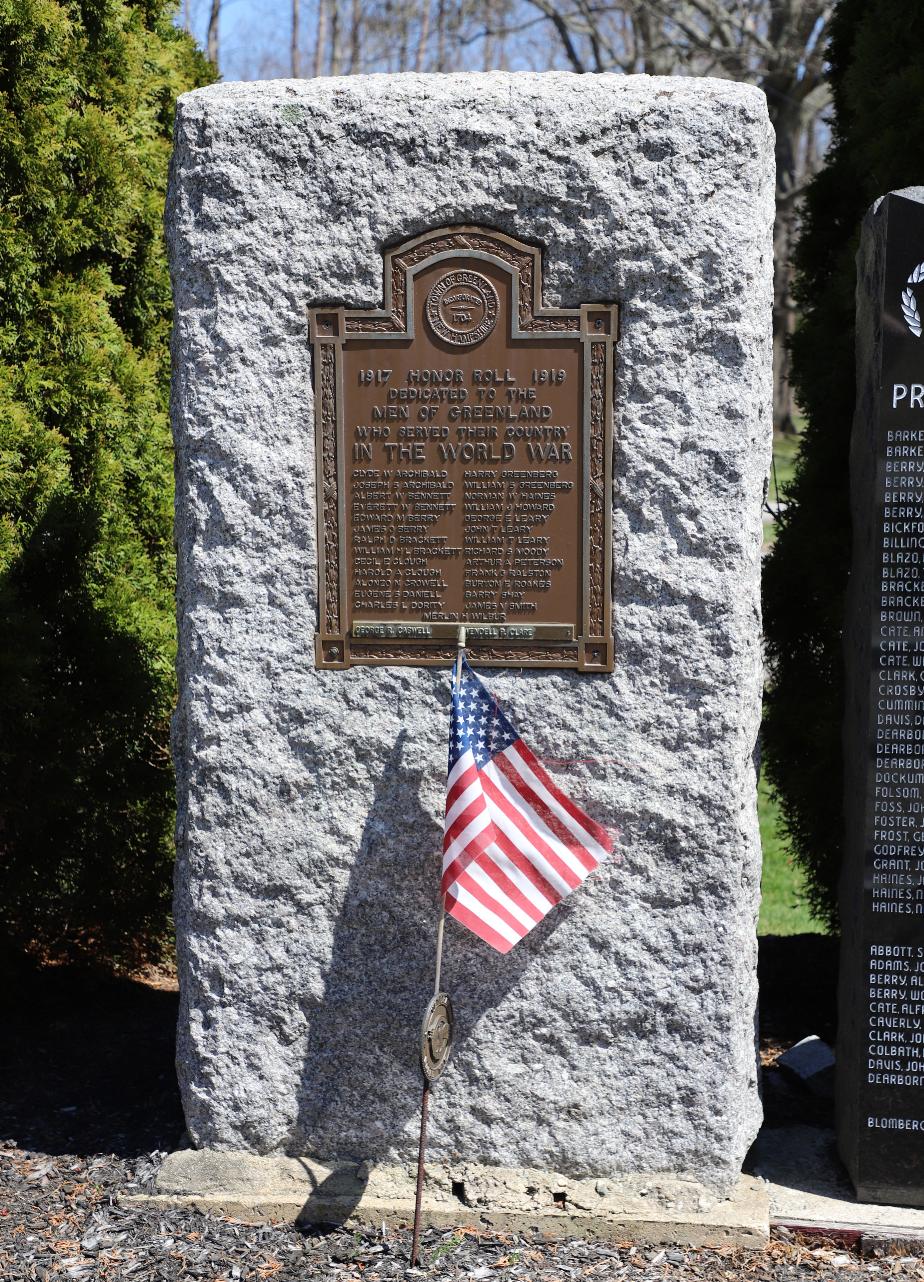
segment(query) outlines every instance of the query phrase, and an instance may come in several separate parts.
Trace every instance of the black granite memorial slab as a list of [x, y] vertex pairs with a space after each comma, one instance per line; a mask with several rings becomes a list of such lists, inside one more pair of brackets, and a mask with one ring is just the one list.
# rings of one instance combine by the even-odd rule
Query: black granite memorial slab
[[841, 889], [842, 940], [839, 1009], [837, 1114], [840, 1151], [861, 1200], [924, 1207], [924, 336], [924, 187], [887, 195], [866, 217], [858, 261], [857, 329], [858, 397], [851, 447], [853, 557], [845, 627], [847, 690], [844, 745], [846, 844]]

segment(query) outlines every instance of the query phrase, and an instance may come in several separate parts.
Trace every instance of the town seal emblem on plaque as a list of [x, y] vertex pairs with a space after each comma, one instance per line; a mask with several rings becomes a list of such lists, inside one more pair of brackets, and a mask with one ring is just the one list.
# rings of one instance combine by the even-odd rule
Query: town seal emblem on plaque
[[484, 339], [495, 329], [498, 313], [498, 296], [492, 283], [480, 273], [469, 270], [454, 270], [443, 275], [431, 289], [427, 298], [426, 313], [429, 324], [435, 335], [454, 346], [470, 347]]

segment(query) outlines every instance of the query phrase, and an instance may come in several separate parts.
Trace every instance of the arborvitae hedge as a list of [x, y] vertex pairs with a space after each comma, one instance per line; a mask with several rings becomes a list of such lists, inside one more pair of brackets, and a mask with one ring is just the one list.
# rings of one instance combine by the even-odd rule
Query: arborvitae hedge
[[841, 640], [844, 596], [850, 561], [848, 450], [855, 396], [854, 339], [855, 258], [861, 221], [869, 205], [887, 190], [924, 183], [924, 9], [920, 0], [841, 0], [833, 18], [829, 53], [834, 101], [832, 147], [825, 167], [813, 182], [806, 201], [804, 230], [796, 254], [797, 294], [803, 317], [793, 344], [793, 379], [807, 421], [796, 474], [785, 496], [788, 506], [779, 523], [777, 541], [765, 568], [765, 623], [771, 676], [764, 729], [766, 770], [779, 795], [796, 856], [807, 873], [811, 906], [834, 925], [842, 842], [842, 748], [843, 682]]
[[171, 451], [167, 416], [170, 297], [161, 223], [176, 95], [214, 78], [208, 63], [174, 26], [164, 0], [0, 0], [0, 939], [58, 956], [85, 949], [118, 965], [158, 956], [166, 938], [169, 909], [173, 798], [168, 746], [174, 648]]

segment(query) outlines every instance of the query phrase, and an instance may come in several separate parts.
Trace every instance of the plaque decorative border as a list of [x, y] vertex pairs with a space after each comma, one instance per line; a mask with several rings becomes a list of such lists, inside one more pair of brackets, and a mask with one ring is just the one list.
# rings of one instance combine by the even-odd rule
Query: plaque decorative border
[[445, 666], [455, 661], [456, 646], [442, 642], [355, 638], [350, 633], [346, 592], [344, 487], [339, 422], [343, 400], [340, 369], [343, 342], [350, 339], [414, 337], [408, 314], [412, 270], [424, 264], [485, 254], [511, 273], [516, 303], [516, 337], [556, 335], [579, 337], [584, 350], [583, 569], [583, 627], [580, 635], [567, 642], [500, 644], [495, 640], [473, 641], [466, 647], [473, 663], [485, 666], [569, 668], [584, 672], [604, 672], [613, 670], [610, 585], [612, 569], [611, 503], [614, 346], [618, 337], [618, 306], [585, 304], [576, 309], [545, 309], [541, 297], [541, 249], [489, 229], [467, 226], [432, 230], [384, 253], [384, 307], [371, 310], [348, 310], [340, 305], [309, 310], [315, 389], [319, 618], [315, 642], [316, 666], [339, 670], [356, 664]]

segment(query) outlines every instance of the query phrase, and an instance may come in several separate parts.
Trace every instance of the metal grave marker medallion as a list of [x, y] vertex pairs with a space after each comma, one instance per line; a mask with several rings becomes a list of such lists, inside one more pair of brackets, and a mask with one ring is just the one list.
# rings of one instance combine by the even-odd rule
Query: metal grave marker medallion
[[319, 624], [315, 656], [319, 667], [342, 668], [357, 664], [446, 664], [455, 661], [457, 628], [464, 623], [470, 660], [477, 664], [613, 670], [610, 612], [613, 353], [618, 321], [616, 306], [587, 304], [573, 310], [542, 307], [540, 250], [494, 231], [465, 227], [432, 231], [384, 254], [385, 307], [371, 312], [324, 306], [309, 313], [314, 360], [319, 541]]
[[440, 993], [430, 1000], [424, 1016], [421, 1032], [420, 1054], [422, 1071], [426, 1079], [430, 1082], [437, 1080], [446, 1066], [452, 1046], [454, 1030], [454, 1016], [451, 1000], [447, 994]]

